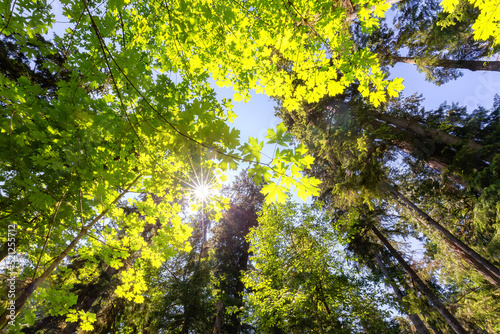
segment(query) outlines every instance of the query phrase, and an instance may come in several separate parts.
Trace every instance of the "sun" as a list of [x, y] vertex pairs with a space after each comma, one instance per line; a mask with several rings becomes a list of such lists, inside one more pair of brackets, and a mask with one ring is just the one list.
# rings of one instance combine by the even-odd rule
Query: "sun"
[[200, 209], [203, 211], [207, 209], [212, 209], [218, 204], [222, 184], [227, 178], [221, 169], [216, 167], [217, 163], [210, 159], [204, 160], [205, 156], [200, 147], [199, 158], [199, 162], [197, 154], [193, 151], [189, 151], [184, 147], [188, 164], [180, 172], [178, 180], [182, 183], [181, 188], [186, 196], [186, 198], [192, 207], [192, 210], [196, 211]]
[[196, 185], [193, 189], [192, 192], [195, 198], [199, 201], [204, 202], [208, 200], [211, 195], [212, 190], [208, 184], [198, 184], [200, 185]]
[[204, 170], [204, 168], [197, 172], [194, 168], [194, 175], [188, 176], [188, 181], [183, 181], [186, 186], [185, 190], [187, 190], [189, 195], [190, 200], [193, 204], [197, 203], [202, 205], [205, 205], [218, 195], [218, 188], [219, 178], [216, 172], [209, 167], [208, 170]]

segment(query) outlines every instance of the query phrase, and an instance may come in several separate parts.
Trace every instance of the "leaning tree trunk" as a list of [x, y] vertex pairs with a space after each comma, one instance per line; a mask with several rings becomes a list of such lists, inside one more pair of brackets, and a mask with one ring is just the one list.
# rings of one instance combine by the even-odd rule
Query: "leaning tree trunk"
[[500, 287], [500, 270], [460, 240], [419, 208], [393, 187], [390, 187], [391, 194], [396, 200], [416, 213], [419, 219], [436, 230], [444, 237], [444, 241], [456, 252], [458, 253], [460, 257], [473, 267], [489, 282], [496, 287]]
[[[500, 71], [500, 61], [491, 61], [469, 60], [463, 60], [441, 59], [434, 59], [430, 64], [424, 66], [440, 67], [449, 68], [460, 69], [464, 69], [472, 71]], [[418, 65], [418, 58], [412, 57], [406, 57], [389, 55], [388, 59], [394, 62], [407, 63], [407, 64]]]
[[[386, 277], [393, 289], [395, 294], [403, 307], [407, 312], [408, 306], [403, 299], [403, 295], [398, 287], [394, 281], [389, 274], [385, 265], [380, 258], [379, 254], [375, 254], [375, 258], [382, 272]], [[417, 314], [411, 313], [407, 313], [416, 330], [418, 334], [430, 334], [424, 323]]]
[[[419, 123], [415, 120], [398, 117], [382, 113], [375, 113], [371, 119], [370, 124], [376, 129], [385, 124], [389, 125], [388, 130], [395, 138], [391, 141], [393, 145], [405, 152], [425, 162], [426, 165], [442, 174], [446, 172], [449, 166], [453, 164], [456, 156], [456, 150], [452, 149], [455, 146], [462, 145], [472, 154], [477, 156], [474, 160], [474, 168], [481, 170], [487, 168], [493, 160], [495, 154], [490, 154], [486, 156], [481, 156], [481, 152], [483, 148], [481, 144], [474, 142], [467, 142], [466, 139], [454, 136], [440, 130], [427, 127]], [[449, 178], [466, 187], [469, 185], [463, 179], [461, 175], [454, 173]]]
[[[422, 138], [427, 138], [431, 140], [435, 143], [442, 144], [448, 146], [460, 145], [466, 140], [462, 138], [454, 136], [440, 130], [423, 126], [414, 120], [401, 118], [383, 113], [378, 113], [374, 116], [380, 120], [392, 125], [404, 131], [410, 131]], [[474, 153], [479, 152], [483, 147], [482, 145], [474, 142], [465, 143], [465, 147]], [[493, 157], [486, 157], [485, 160], [491, 162]]]
[[[90, 311], [96, 300], [98, 300], [104, 293], [109, 291], [111, 286], [116, 285], [117, 277], [116, 277], [118, 273], [131, 267], [132, 261], [128, 260], [125, 265], [116, 270], [110, 266], [105, 270], [101, 272], [97, 280], [90, 283], [79, 293], [77, 303], [72, 309], [79, 311], [87, 312]], [[78, 326], [78, 322], [66, 323], [66, 315], [62, 316], [48, 316], [40, 320], [32, 327], [27, 328], [22, 331], [26, 334], [39, 333], [45, 330], [49, 330], [45, 333], [57, 333], [70, 334], [74, 333]]]
[[[443, 334], [443, 333], [440, 329], [436, 327], [435, 320], [433, 322], [432, 317], [432, 315], [424, 308], [421, 309], [423, 317], [427, 317], [431, 319], [425, 321], [427, 325], [434, 333], [435, 334]], [[406, 291], [410, 291], [412, 289], [404, 279], [399, 278], [399, 282]]]
[[[408, 121], [402, 121], [398, 118], [392, 116], [389, 118], [381, 116], [385, 120], [372, 118], [370, 124], [375, 130], [386, 124], [389, 124], [388, 130], [394, 138], [389, 140], [390, 144], [419, 160], [422, 160], [427, 166], [441, 174], [445, 174], [448, 168], [453, 162], [456, 152], [442, 144], [437, 143], [432, 139], [428, 137], [423, 137], [409, 130], [404, 126], [411, 123]], [[465, 187], [469, 186], [460, 175], [454, 173], [449, 175], [453, 181]], [[484, 168], [486, 164], [480, 164], [479, 168]], [[388, 120], [395, 121], [396, 125]], [[405, 122], [405, 124], [400, 123]]]
[[[96, 301], [105, 293], [113, 291], [119, 284], [120, 280], [118, 274], [131, 268], [138, 255], [136, 254], [132, 254], [126, 259], [124, 264], [118, 270], [110, 266], [104, 271], [101, 274], [96, 284], [89, 284], [79, 295], [77, 305], [73, 308], [77, 310], [87, 312], [91, 310], [97, 313], [96, 310], [92, 310]], [[141, 234], [141, 235], [146, 243], [146, 247], [150, 246], [152, 242], [152, 238], [156, 235], [158, 230], [161, 226], [159, 222], [155, 224], [146, 224]], [[71, 322], [66, 325], [60, 333], [65, 334], [71, 334], [75, 332], [78, 326], [79, 322]], [[100, 302], [97, 306], [101, 307]]]
[[[475, 155], [480, 155], [483, 145], [473, 142], [467, 142], [464, 138], [457, 137], [436, 129], [429, 128], [419, 123], [416, 120], [408, 119], [382, 113], [375, 113], [370, 116], [368, 123], [374, 129], [378, 129], [382, 126], [387, 125], [387, 130], [393, 138], [388, 140], [390, 144], [422, 161], [431, 168], [442, 174], [446, 173], [449, 166], [453, 164], [456, 156], [456, 151], [452, 146], [464, 145], [468, 151]], [[481, 170], [489, 166], [493, 158], [493, 154], [488, 156], [474, 159], [474, 168]], [[469, 186], [458, 173], [450, 173], [449, 177], [455, 182], [466, 187]]]
[[[21, 311], [28, 299], [33, 293], [52, 273], [81, 240], [95, 224], [107, 214], [108, 209], [106, 209], [89, 223], [85, 226], [82, 229], [79, 233], [73, 240], [64, 250], [51, 264], [41, 275], [25, 288], [15, 302], [16, 307], [15, 312], [16, 317]], [[128, 187], [115, 198], [111, 204], [112, 205], [116, 204], [132, 187], [140, 178], [142, 175], [138, 175], [131, 183]], [[9, 313], [7, 309], [0, 317], [0, 330], [7, 326]]]
[[457, 334], [463, 334], [467, 333], [467, 332], [458, 321], [448, 310], [442, 302], [437, 298], [433, 292], [420, 278], [417, 274], [411, 267], [395, 249], [375, 226], [372, 226], [372, 230], [378, 238], [390, 252], [393, 257], [396, 258], [399, 263], [415, 283], [417, 286], [426, 296], [432, 304], [438, 311]]

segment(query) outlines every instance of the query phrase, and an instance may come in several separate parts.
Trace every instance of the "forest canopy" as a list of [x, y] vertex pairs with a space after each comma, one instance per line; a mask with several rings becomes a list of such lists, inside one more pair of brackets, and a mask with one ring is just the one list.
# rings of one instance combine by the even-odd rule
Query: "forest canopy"
[[[405, 73], [394, 73], [395, 64], [410, 64], [434, 85], [445, 85], [470, 72], [499, 74], [500, 8], [495, 0], [471, 1], [357, 0], [353, 1], [267, 0], [79, 1], [13, 0], [0, 3], [0, 261], [1, 277], [0, 332], [21, 333], [500, 333], [500, 98], [497, 94], [489, 106], [467, 107], [445, 101], [437, 108], [425, 104], [425, 95], [403, 96]], [[264, 94], [277, 103], [274, 112], [281, 122], [264, 138], [242, 138], [232, 123], [237, 113], [231, 99], [217, 97], [217, 87], [232, 87], [234, 101], [248, 102], [253, 92]], [[228, 172], [237, 170], [241, 174], [228, 183]], [[272, 147], [272, 157], [264, 153], [264, 147]], [[415, 247], [422, 253], [413, 257]], [[67, 30], [56, 28], [63, 22]]]

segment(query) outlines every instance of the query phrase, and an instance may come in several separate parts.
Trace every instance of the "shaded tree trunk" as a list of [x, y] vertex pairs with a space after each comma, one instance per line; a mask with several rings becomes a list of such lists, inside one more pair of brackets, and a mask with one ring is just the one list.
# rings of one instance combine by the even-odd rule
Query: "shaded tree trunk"
[[[411, 131], [422, 138], [427, 138], [436, 143], [443, 144], [447, 146], [452, 146], [461, 144], [464, 140], [462, 138], [454, 136], [442, 131], [435, 129], [423, 126], [414, 120], [408, 119], [403, 119], [403, 118], [381, 113], [377, 113], [375, 117], [404, 131]], [[482, 149], [482, 145], [474, 142], [469, 142], [464, 145], [473, 152], [477, 152]], [[490, 162], [492, 157], [489, 157], [485, 159]]]
[[217, 306], [216, 319], [213, 334], [220, 334], [223, 322], [224, 308], [223, 304], [221, 300], [218, 300], [217, 302]]
[[489, 282], [496, 287], [500, 287], [500, 270], [487, 260], [465, 244], [419, 208], [393, 187], [391, 187], [390, 190], [393, 197], [399, 202], [417, 214], [417, 217], [422, 221], [436, 230], [444, 237], [444, 241], [464, 260], [474, 268]]
[[396, 258], [399, 263], [417, 286], [426, 296], [432, 304], [438, 311], [457, 334], [463, 334], [467, 333], [467, 332], [458, 321], [448, 310], [442, 302], [437, 298], [433, 292], [420, 278], [417, 274], [411, 267], [395, 249], [376, 227], [372, 226], [372, 230], [378, 238], [390, 252], [393, 257]]
[[[124, 265], [117, 270], [110, 266], [101, 274], [97, 283], [88, 285], [78, 297], [78, 303], [75, 309], [87, 312], [90, 311], [95, 302], [106, 292], [108, 292], [117, 286], [119, 279], [117, 274], [131, 267], [133, 260], [129, 258]], [[73, 322], [71, 323], [67, 323], [63, 330], [59, 333], [66, 334], [71, 334], [75, 332], [79, 324], [78, 322]]]
[[[111, 282], [115, 280], [116, 274], [131, 266], [130, 260], [126, 265], [117, 270], [109, 266], [105, 271], [102, 271], [97, 280], [88, 284], [78, 295], [77, 304], [72, 308], [80, 311], [88, 312], [94, 304], [102, 295], [110, 290]], [[78, 326], [78, 322], [66, 323], [66, 316], [49, 316], [42, 319], [33, 326], [22, 330], [26, 334], [32, 334], [39, 333], [43, 330], [49, 330], [45, 333], [55, 333], [71, 334], [75, 332]]]
[[[375, 130], [379, 129], [384, 126], [389, 133], [389, 138], [381, 138], [390, 144], [406, 153], [411, 155], [420, 160], [424, 161], [426, 165], [440, 173], [445, 174], [447, 170], [454, 162], [457, 152], [453, 147], [464, 145], [466, 149], [474, 155], [479, 156], [483, 147], [481, 144], [474, 142], [469, 142], [465, 139], [450, 134], [437, 129], [430, 128], [420, 123], [415, 119], [409, 119], [382, 113], [378, 113], [372, 112], [368, 116], [360, 115], [355, 116], [362, 123], [368, 124]], [[332, 113], [341, 117], [346, 115], [350, 108], [349, 103], [333, 101], [327, 107]], [[474, 167], [481, 170], [489, 166], [493, 159], [493, 154], [488, 156], [474, 159]], [[454, 173], [448, 176], [457, 183], [466, 187], [469, 185], [463, 179], [461, 175]]]
[[113, 298], [100, 310], [96, 317], [97, 319], [95, 323], [93, 323], [94, 329], [94, 333], [107, 334], [112, 333], [116, 333], [119, 331], [116, 327], [116, 319], [119, 313], [123, 311], [125, 307], [123, 299], [115, 299]]
[[[435, 59], [427, 66], [440, 67], [459, 69], [466, 69], [472, 71], [500, 71], [500, 61], [492, 61], [470, 60], [461, 60], [439, 59]], [[394, 62], [397, 62], [415, 65], [417, 65], [417, 58], [413, 57], [409, 57], [395, 56], [391, 55], [386, 58]]]
[[8, 243], [6, 242], [4, 243], [2, 243], [2, 245], [0, 249], [0, 263], [7, 257], [8, 253]]
[[[406, 153], [424, 161], [426, 165], [440, 173], [445, 174], [449, 166], [454, 163], [456, 152], [452, 147], [463, 144], [472, 154], [479, 154], [483, 147], [482, 145], [474, 142], [468, 142], [467, 144], [465, 139], [454, 136], [439, 130], [426, 127], [420, 124], [415, 120], [410, 120], [386, 114], [377, 113], [369, 123], [376, 129], [385, 124], [389, 125], [389, 131], [395, 138], [391, 140], [392, 144]], [[474, 159], [474, 167], [481, 170], [487, 167], [493, 161], [493, 155]], [[464, 181], [461, 175], [454, 173], [448, 176], [457, 183], [467, 187], [468, 183]]]
[[[373, 118], [370, 123], [375, 130], [388, 123], [390, 134], [396, 138], [390, 140], [390, 143], [404, 152], [424, 162], [428, 166], [441, 174], [445, 174], [448, 168], [453, 162], [456, 152], [445, 146], [437, 143], [433, 140], [427, 137], [423, 137], [414, 133], [405, 127], [411, 122], [407, 120], [401, 120], [395, 116], [385, 117], [382, 116], [385, 120]], [[453, 181], [466, 187], [468, 184], [464, 181], [460, 175], [452, 174], [451, 178]], [[486, 167], [483, 163], [481, 167]]]
[[[389, 274], [385, 265], [380, 258], [379, 254], [375, 254], [375, 258], [382, 272], [386, 277], [388, 281], [392, 287], [395, 294], [402, 305], [407, 311], [408, 305], [404, 302], [403, 297], [404, 297], [400, 290], [394, 281]], [[407, 313], [411, 321], [415, 327], [418, 334], [430, 334], [430, 333], [423, 322], [417, 314], [411, 313], [413, 314]]]
[[[431, 319], [431, 314], [425, 309], [421, 309], [423, 317], [427, 317], [426, 322], [427, 326], [435, 333], [433, 334], [443, 334], [443, 332], [438, 328], [436, 326], [435, 320]], [[401, 279], [400, 278], [399, 282], [406, 291], [410, 291], [412, 289], [405, 280]], [[431, 308], [433, 306], [427, 305]]]

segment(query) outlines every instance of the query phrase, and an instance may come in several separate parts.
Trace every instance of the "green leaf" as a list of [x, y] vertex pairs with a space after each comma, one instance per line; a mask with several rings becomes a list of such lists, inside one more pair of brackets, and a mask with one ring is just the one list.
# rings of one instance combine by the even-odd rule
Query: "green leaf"
[[275, 202], [280, 203], [284, 203], [287, 199], [288, 197], [286, 188], [275, 183], [270, 183], [272, 184], [267, 184], [262, 187], [262, 191], [261, 191], [265, 196], [266, 194], [266, 203], [273, 203]]

